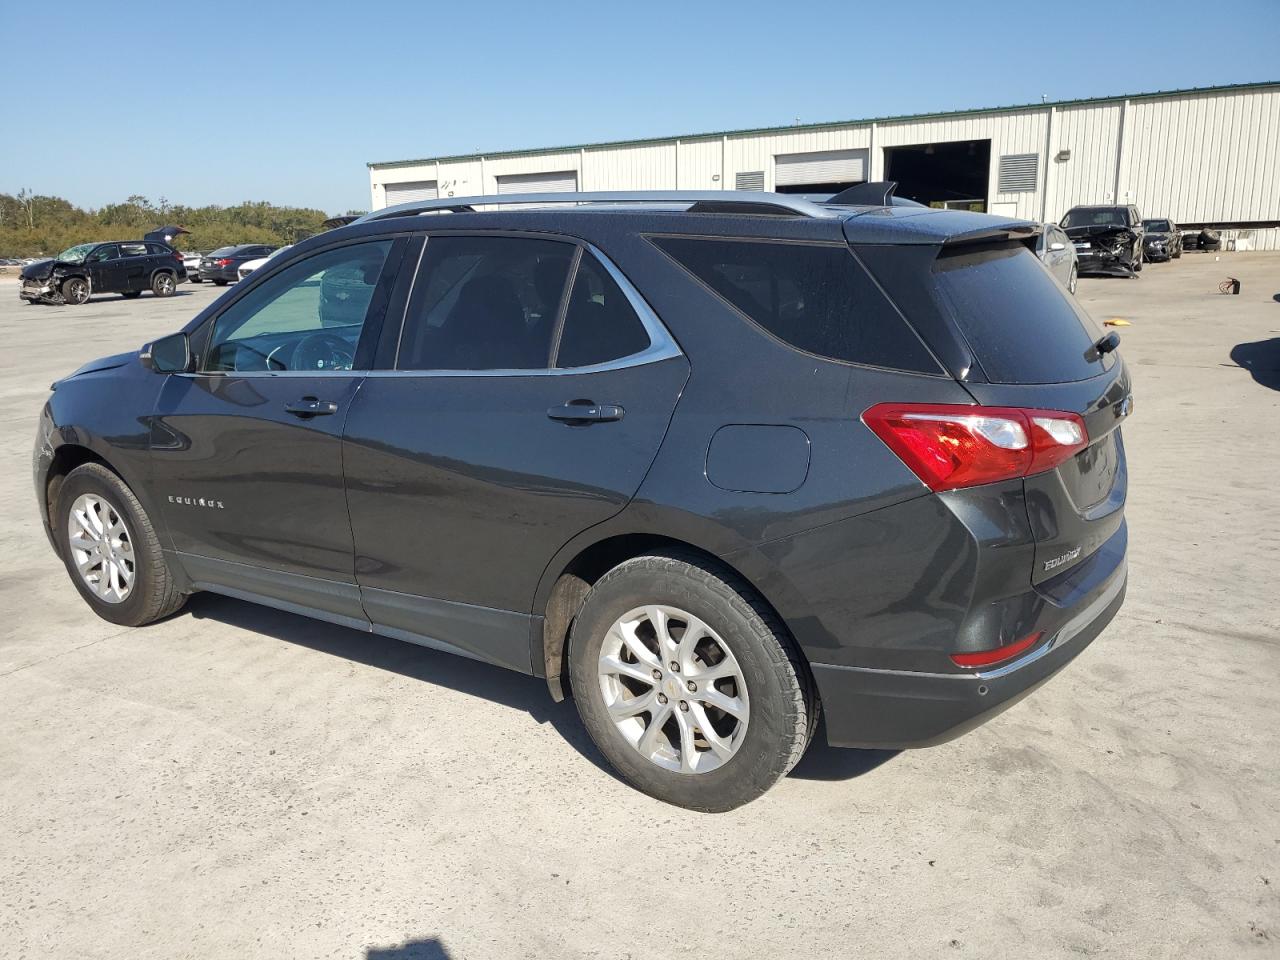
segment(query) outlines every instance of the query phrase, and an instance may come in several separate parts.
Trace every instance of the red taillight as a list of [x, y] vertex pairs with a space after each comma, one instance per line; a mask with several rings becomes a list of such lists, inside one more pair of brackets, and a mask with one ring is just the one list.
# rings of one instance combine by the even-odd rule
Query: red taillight
[[1001, 647], [990, 650], [972, 653], [951, 654], [951, 659], [958, 665], [964, 667], [976, 667], [989, 666], [1009, 660], [1034, 646], [1043, 637], [1043, 632], [1037, 632], [1022, 639]]
[[906, 404], [882, 403], [867, 409], [861, 419], [929, 488], [936, 492], [1028, 476], [1056, 467], [1088, 445], [1088, 436], [1083, 420], [1074, 413], [1033, 409], [947, 404]]
[[223, 258], [215, 261], [216, 266], [221, 267], [226, 267], [232, 264], [233, 261], [229, 258]]

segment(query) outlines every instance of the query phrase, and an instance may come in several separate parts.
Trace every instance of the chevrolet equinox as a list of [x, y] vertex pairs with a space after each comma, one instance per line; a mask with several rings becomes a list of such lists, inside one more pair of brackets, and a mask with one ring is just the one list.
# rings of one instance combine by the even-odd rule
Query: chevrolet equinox
[[862, 184], [823, 202], [760, 192], [586, 194], [437, 200], [391, 207], [297, 245], [205, 308], [181, 330], [133, 352], [93, 361], [55, 384], [41, 417], [34, 453], [35, 487], [47, 532], [75, 587], [98, 616], [136, 626], [173, 614], [194, 591], [226, 594], [542, 677], [557, 701], [571, 691], [588, 732], [624, 780], [659, 799], [701, 811], [727, 811], [762, 794], [800, 759], [822, 718], [832, 746], [902, 748], [942, 743], [994, 716], [1074, 659], [1116, 615], [1126, 587], [1126, 464], [1120, 428], [1132, 405], [1129, 374], [1115, 347], [1035, 257], [1037, 226], [1008, 218], [907, 205], [885, 184]]

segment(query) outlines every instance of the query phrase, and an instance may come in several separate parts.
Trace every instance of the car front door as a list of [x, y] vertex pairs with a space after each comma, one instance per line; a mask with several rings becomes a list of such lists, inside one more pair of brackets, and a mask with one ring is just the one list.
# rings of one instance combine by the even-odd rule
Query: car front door
[[262, 598], [355, 625], [364, 621], [354, 580], [352, 542], [343, 486], [340, 440], [343, 424], [367, 368], [405, 240], [379, 239], [335, 246], [308, 255], [241, 293], [193, 335], [196, 371], [171, 375], [162, 389], [153, 423], [151, 447], [155, 490], [179, 560], [197, 586]]
[[555, 553], [577, 533], [620, 512], [638, 488], [661, 443], [690, 366], [647, 306], [622, 275], [589, 248], [544, 237], [434, 235], [427, 240], [394, 356], [365, 380], [346, 421], [343, 455], [356, 552], [356, 576], [368, 618], [386, 632], [529, 673], [532, 608], [538, 579]]
[[125, 270], [117, 244], [112, 243], [99, 246], [89, 254], [85, 262], [89, 275], [92, 292], [96, 293], [119, 292], [125, 290]]

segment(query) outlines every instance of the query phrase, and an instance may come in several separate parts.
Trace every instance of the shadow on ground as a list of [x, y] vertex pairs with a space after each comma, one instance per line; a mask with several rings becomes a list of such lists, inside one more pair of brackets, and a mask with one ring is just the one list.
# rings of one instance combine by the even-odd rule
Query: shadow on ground
[[366, 952], [366, 960], [449, 960], [450, 955], [437, 938], [426, 938], [419, 940], [410, 940], [397, 946], [382, 948], [368, 948]]
[[1280, 337], [1265, 340], [1238, 344], [1230, 351], [1230, 359], [1236, 364], [1250, 373], [1256, 382], [1271, 389], [1280, 390]]
[[[537, 723], [550, 723], [567, 743], [605, 773], [619, 779], [584, 729], [571, 699], [557, 704], [551, 698], [543, 680], [480, 662], [240, 600], [209, 593], [198, 593], [191, 598], [183, 611], [196, 619], [209, 619], [325, 653], [488, 700], [526, 712]], [[801, 780], [831, 781], [852, 779], [870, 771], [896, 756], [898, 751], [830, 748], [826, 741], [825, 722], [820, 722], [811, 746], [789, 776]]]

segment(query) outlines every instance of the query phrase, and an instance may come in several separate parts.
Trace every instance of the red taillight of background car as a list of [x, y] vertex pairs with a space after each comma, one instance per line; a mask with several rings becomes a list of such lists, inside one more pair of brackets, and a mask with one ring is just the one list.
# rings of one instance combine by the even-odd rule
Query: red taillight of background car
[[1035, 409], [947, 404], [909, 404], [881, 403], [866, 410], [861, 419], [931, 490], [938, 492], [1028, 476], [1050, 470], [1088, 446], [1088, 435], [1083, 420], [1075, 413]]
[[215, 261], [215, 265], [219, 267], [226, 267], [232, 264], [232, 259], [228, 258], [223, 258]]

